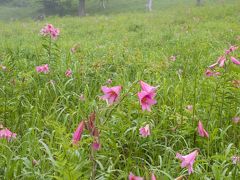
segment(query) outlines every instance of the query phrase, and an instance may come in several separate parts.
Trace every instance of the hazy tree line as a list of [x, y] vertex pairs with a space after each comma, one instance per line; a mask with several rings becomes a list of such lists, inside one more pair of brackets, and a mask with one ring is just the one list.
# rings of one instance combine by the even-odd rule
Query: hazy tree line
[[[0, 0], [0, 4], [5, 4], [22, 7], [30, 5], [39, 6], [40, 12], [47, 15], [52, 15], [56, 14], [60, 15], [71, 14], [77, 14], [80, 16], [85, 16], [87, 11], [86, 8], [86, 2], [89, 0]], [[153, 7], [153, 0], [142, 0], [143, 2], [146, 1], [146, 10], [148, 11], [152, 11]], [[103, 9], [107, 8], [107, 3], [112, 0], [95, 0]], [[192, 1], [196, 1], [197, 5], [201, 4], [203, 0], [194, 0]]]

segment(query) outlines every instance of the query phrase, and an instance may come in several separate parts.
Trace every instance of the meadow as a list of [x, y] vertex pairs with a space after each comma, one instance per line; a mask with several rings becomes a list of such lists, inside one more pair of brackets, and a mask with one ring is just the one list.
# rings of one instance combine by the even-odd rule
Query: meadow
[[[240, 4], [239, 0], [219, 1], [211, 1], [200, 7], [186, 0], [179, 4], [165, 0], [166, 8], [156, 8], [151, 14], [140, 10], [134, 12], [130, 10], [123, 13], [101, 13], [83, 18], [73, 17], [48, 17], [43, 21], [34, 21], [30, 19], [12, 21], [0, 20], [0, 179], [82, 179], [128, 179], [130, 173], [150, 180], [153, 173], [158, 180], [172, 179], [239, 180], [240, 175], [240, 67], [238, 63], [240, 59]], [[104, 93], [102, 86], [112, 87], [121, 86], [120, 93], [110, 92], [109, 96], [114, 94], [119, 97], [111, 104], [102, 99]], [[193, 172], [189, 174], [188, 170], [189, 166], [182, 168], [178, 153], [185, 155], [197, 152], [192, 160]], [[49, 23], [60, 30], [59, 36], [52, 38], [48, 35], [42, 35], [39, 31]], [[155, 99], [157, 103], [152, 103], [151, 111], [143, 110], [142, 106], [146, 99], [139, 100], [139, 92], [150, 93], [146, 98]], [[8, 139], [2, 133], [6, 128], [14, 133]], [[139, 85], [142, 81], [154, 87], [150, 87], [150, 92]], [[150, 130], [144, 133], [142, 128], [148, 125]], [[198, 127], [201, 121], [205, 130]], [[82, 121], [86, 126], [78, 128]], [[223, 55], [225, 60], [217, 61]], [[47, 64], [49, 68], [43, 68]]]

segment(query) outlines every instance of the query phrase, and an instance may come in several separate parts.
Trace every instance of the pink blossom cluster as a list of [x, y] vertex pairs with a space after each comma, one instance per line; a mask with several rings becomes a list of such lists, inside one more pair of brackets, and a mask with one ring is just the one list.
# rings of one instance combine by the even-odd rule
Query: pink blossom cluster
[[[214, 71], [214, 70], [217, 66], [221, 68], [225, 67], [225, 65], [227, 61], [229, 55], [233, 52], [237, 50], [239, 48], [236, 46], [230, 46], [229, 49], [225, 50], [225, 51], [224, 55], [220, 56], [215, 63], [209, 66], [205, 73], [205, 75], [209, 77], [212, 76], [218, 76], [221, 74], [218, 72]], [[240, 65], [240, 61], [236, 58], [232, 56], [229, 57], [231, 58], [229, 58], [232, 63], [239, 66]]]
[[16, 136], [17, 134], [10, 131], [9, 129], [5, 128], [1, 130], [0, 131], [0, 139], [7, 139], [9, 142], [12, 138], [16, 138]]
[[56, 28], [51, 24], [47, 24], [46, 26], [41, 29], [40, 34], [44, 36], [48, 36], [49, 35], [52, 39], [56, 40], [60, 34], [60, 30], [57, 28]]
[[47, 64], [39, 66], [36, 67], [36, 71], [39, 73], [43, 73], [47, 74], [49, 71], [49, 65]]

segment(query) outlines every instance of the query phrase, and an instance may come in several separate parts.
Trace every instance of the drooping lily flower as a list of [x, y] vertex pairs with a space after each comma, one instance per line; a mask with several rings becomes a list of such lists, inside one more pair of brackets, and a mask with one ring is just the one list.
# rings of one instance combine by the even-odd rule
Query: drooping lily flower
[[84, 121], [81, 121], [78, 126], [75, 132], [74, 132], [72, 140], [73, 144], [77, 144], [81, 139], [82, 134], [84, 129]]
[[209, 77], [215, 76], [219, 76], [221, 74], [219, 72], [215, 72], [208, 69], [205, 71], [205, 75]]
[[132, 180], [144, 180], [144, 178], [142, 177], [136, 176], [131, 172], [130, 171], [129, 178], [127, 179]]
[[0, 139], [7, 139], [9, 142], [12, 138], [16, 138], [16, 136], [17, 134], [10, 131], [10, 130], [6, 128], [1, 130], [0, 131]]
[[189, 174], [193, 173], [193, 165], [195, 161], [196, 157], [198, 154], [198, 150], [196, 150], [191, 153], [187, 155], [183, 156], [182, 155], [178, 153], [176, 154], [176, 158], [177, 158], [182, 161], [181, 166], [183, 168], [187, 167], [188, 168], [188, 172]]
[[230, 48], [229, 49], [225, 51], [226, 56], [227, 55], [236, 50], [237, 49], [239, 48], [236, 46], [232, 46], [234, 45], [230, 46]]
[[216, 67], [218, 64], [220, 68], [221, 67], [224, 67], [226, 60], [227, 60], [225, 56], [220, 56], [216, 62], [216, 63], [213, 64], [208, 67], [211, 69], [212, 69]]
[[203, 125], [201, 121], [199, 121], [198, 124], [198, 132], [201, 137], [204, 137], [209, 138], [209, 135], [207, 131], [203, 128]]
[[146, 126], [140, 128], [139, 131], [142, 137], [145, 137], [150, 136], [150, 128], [148, 123]]
[[102, 86], [101, 88], [103, 93], [105, 94], [102, 97], [101, 95], [101, 99], [106, 100], [109, 105], [110, 103], [110, 105], [117, 101], [119, 98], [120, 93], [122, 88], [121, 86], [115, 86], [110, 88], [106, 86]]
[[233, 63], [237, 65], [240, 65], [240, 61], [236, 59], [236, 58], [231, 56], [231, 58], [230, 58]]

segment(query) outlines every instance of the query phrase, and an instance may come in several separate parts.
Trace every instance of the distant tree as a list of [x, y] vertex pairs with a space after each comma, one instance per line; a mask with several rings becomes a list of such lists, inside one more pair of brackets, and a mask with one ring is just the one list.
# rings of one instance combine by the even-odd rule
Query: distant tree
[[201, 0], [197, 0], [197, 5], [201, 5], [202, 1]]
[[152, 11], [152, 0], [147, 0], [147, 4], [146, 5], [147, 11]]
[[85, 0], [79, 0], [79, 4], [78, 13], [79, 16], [85, 16]]

